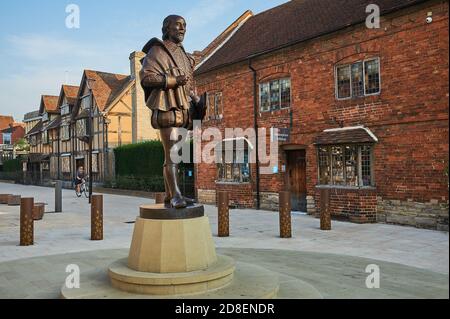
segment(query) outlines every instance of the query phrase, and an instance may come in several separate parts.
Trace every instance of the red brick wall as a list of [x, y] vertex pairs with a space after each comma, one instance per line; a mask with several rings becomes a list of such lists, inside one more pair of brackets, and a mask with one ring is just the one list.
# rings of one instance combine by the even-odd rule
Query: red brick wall
[[[433, 200], [443, 204], [448, 201], [447, 177], [443, 173], [448, 160], [448, 1], [430, 1], [424, 4], [406, 9], [382, 18], [380, 30], [369, 30], [362, 24], [254, 59], [252, 65], [257, 71], [258, 82], [287, 75], [291, 77], [292, 94], [291, 109], [258, 115], [259, 127], [288, 126], [290, 121], [289, 111], [292, 111], [293, 127], [291, 131], [291, 144], [305, 145], [307, 160], [307, 189], [310, 196], [316, 196], [317, 172], [316, 148], [312, 143], [315, 136], [325, 129], [339, 127], [332, 119], [343, 122], [345, 126], [364, 125], [373, 131], [380, 141], [375, 148], [375, 165], [374, 170], [377, 196], [383, 198], [423, 202]], [[223, 92], [224, 116], [222, 121], [202, 125], [207, 126], [248, 128], [253, 126], [253, 78], [246, 61], [196, 76], [199, 93], [218, 90]], [[335, 100], [335, 65], [371, 57], [379, 57], [381, 66], [381, 95], [342, 101]], [[216, 165], [198, 164], [197, 189], [215, 189]], [[276, 192], [284, 188], [284, 173], [261, 176], [261, 191]], [[427, 25], [425, 21], [428, 11], [433, 11], [433, 23]]]
[[[332, 217], [339, 219], [348, 220], [359, 223], [372, 223], [377, 221], [376, 215], [377, 199], [376, 189], [357, 189], [331, 188], [329, 197], [330, 197], [329, 207]], [[316, 216], [319, 217], [321, 208], [320, 201], [320, 192], [317, 188], [315, 195], [316, 206], [317, 208]]]

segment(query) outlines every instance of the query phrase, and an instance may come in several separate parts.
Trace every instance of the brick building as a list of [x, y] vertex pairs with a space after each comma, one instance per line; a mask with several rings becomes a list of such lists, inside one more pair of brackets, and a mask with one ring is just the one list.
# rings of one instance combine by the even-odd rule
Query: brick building
[[[202, 127], [235, 128], [267, 128], [266, 143], [271, 139], [270, 128], [278, 128], [283, 134], [277, 137], [279, 141], [279, 162], [272, 174], [259, 174], [258, 164], [236, 163], [196, 164], [196, 190], [200, 202], [215, 203], [217, 191], [228, 190], [233, 205], [277, 210], [279, 190], [291, 190], [293, 208], [317, 215], [319, 208], [319, 195], [322, 188], [330, 189], [332, 216], [360, 223], [380, 221], [436, 229], [448, 229], [448, 94], [448, 0], [310, 0], [292, 1], [248, 18], [215, 50], [203, 59], [196, 69], [196, 80], [199, 93], [208, 92], [209, 110]], [[380, 28], [369, 29], [366, 25], [366, 6], [376, 3], [381, 11]]]

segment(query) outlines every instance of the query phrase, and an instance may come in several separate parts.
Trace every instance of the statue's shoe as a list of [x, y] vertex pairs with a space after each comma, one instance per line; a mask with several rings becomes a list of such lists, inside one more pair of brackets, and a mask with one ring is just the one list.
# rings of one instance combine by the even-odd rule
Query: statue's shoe
[[177, 209], [186, 208], [188, 205], [186, 201], [183, 197], [175, 197], [171, 199], [171, 205], [172, 207]]
[[187, 204], [190, 206], [194, 205], [196, 202], [195, 200], [187, 197], [183, 197]]

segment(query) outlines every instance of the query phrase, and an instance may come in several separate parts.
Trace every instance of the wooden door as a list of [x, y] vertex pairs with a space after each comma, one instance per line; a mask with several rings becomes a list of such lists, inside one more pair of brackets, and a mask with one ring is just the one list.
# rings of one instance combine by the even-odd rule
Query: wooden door
[[291, 193], [291, 200], [292, 210], [306, 212], [306, 154], [305, 150], [296, 150], [292, 151], [287, 151], [287, 188]]

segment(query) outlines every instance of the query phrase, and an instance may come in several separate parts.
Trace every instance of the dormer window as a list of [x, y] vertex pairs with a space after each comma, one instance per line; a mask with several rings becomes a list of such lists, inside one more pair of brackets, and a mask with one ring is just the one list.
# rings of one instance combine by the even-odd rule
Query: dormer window
[[65, 104], [61, 106], [61, 115], [66, 115], [70, 113], [70, 106], [69, 104]]
[[42, 119], [45, 123], [45, 121], [49, 121], [49, 114], [46, 112], [45, 112], [42, 117]]
[[81, 109], [84, 110], [90, 109], [91, 105], [91, 94], [89, 94], [82, 97], [81, 98]]

